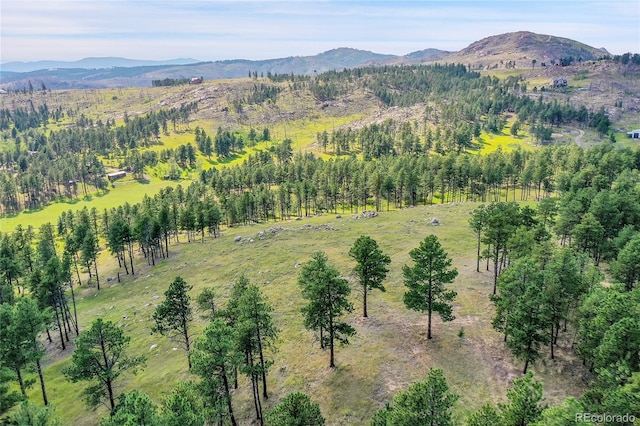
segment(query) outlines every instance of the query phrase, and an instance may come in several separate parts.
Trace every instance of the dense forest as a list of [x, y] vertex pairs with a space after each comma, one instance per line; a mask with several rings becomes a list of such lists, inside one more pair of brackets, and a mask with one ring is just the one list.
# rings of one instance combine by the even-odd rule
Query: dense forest
[[[248, 224], [276, 222], [320, 214], [354, 215], [367, 211], [387, 211], [422, 205], [468, 202], [479, 203], [470, 216], [468, 230], [477, 240], [476, 270], [490, 270], [493, 277], [494, 330], [501, 333], [514, 358], [522, 362], [523, 375], [506, 393], [506, 403], [485, 405], [464, 420], [469, 425], [572, 424], [575, 413], [612, 413], [606, 424], [633, 424], [622, 414], [640, 415], [640, 149], [618, 148], [608, 135], [611, 123], [605, 111], [545, 101], [539, 93], [531, 93], [523, 79], [484, 76], [459, 65], [366, 68], [331, 72], [316, 76], [270, 75], [246, 95], [231, 102], [237, 113], [248, 105], [276, 102], [281, 90], [310, 91], [318, 102], [325, 102], [357, 89], [368, 90], [387, 108], [424, 104], [423, 122], [395, 120], [318, 132], [315, 140], [325, 156], [293, 151], [292, 139], [273, 140], [268, 126], [248, 132], [196, 127], [193, 142], [171, 150], [149, 151], [171, 127], [186, 126], [199, 106], [195, 102], [134, 117], [125, 116], [122, 123], [95, 121], [68, 109], [51, 111], [45, 106], [0, 111], [0, 130], [9, 134], [13, 144], [4, 144], [0, 159], [0, 204], [4, 214], [40, 207], [61, 197], [76, 198], [93, 191], [108, 191], [105, 161], [140, 177], [160, 162], [173, 165], [168, 179], [177, 179], [184, 170], [195, 171], [195, 155], [222, 159], [262, 141], [271, 141], [269, 148], [258, 150], [237, 165], [202, 169], [192, 183], [179, 182], [150, 197], [99, 211], [95, 208], [66, 212], [37, 230], [28, 225], [0, 235], [0, 414], [25, 399], [29, 383], [24, 374], [36, 370], [45, 407], [48, 403], [41, 363], [45, 354], [41, 341], [56, 342], [63, 350], [75, 340], [72, 364], [62, 372], [69, 381], [90, 381], [85, 393], [88, 406], [106, 405], [111, 413], [100, 424], [237, 424], [232, 400], [240, 376], [247, 377], [257, 424], [325, 424], [318, 406], [303, 393], [292, 393], [266, 414], [261, 405], [268, 398], [267, 377], [280, 330], [273, 320], [271, 307], [259, 288], [243, 276], [236, 280], [225, 306], [219, 306], [213, 291], [204, 291], [191, 301], [188, 282], [177, 276], [154, 313], [154, 331], [180, 341], [195, 381], [177, 384], [160, 407], [139, 391], [116, 395], [112, 382], [143, 365], [145, 359], [127, 355], [128, 337], [116, 324], [98, 318], [90, 324], [77, 324], [75, 286], [105, 284], [99, 266], [99, 251], [106, 248], [119, 265], [118, 276], [136, 275], [134, 258], [142, 258], [152, 269], [159, 260], [171, 257], [172, 245], [219, 237], [221, 230]], [[348, 344], [355, 331], [339, 314], [352, 311], [349, 286], [321, 251], [301, 267], [297, 285], [309, 304], [302, 309], [305, 326], [319, 335], [320, 346], [331, 351], [330, 365], [334, 367], [334, 343]], [[410, 253], [414, 267], [404, 266], [405, 307], [449, 320], [455, 292], [444, 290], [457, 274], [435, 236], [429, 236]], [[459, 397], [449, 389], [442, 370], [432, 369], [424, 382], [414, 383], [372, 416], [372, 425], [452, 424], [451, 411]], [[570, 398], [557, 407], [543, 404], [542, 385], [527, 370], [542, 357], [553, 359], [559, 337], [574, 334], [572, 349], [592, 373], [590, 388], [580, 399]], [[349, 252], [360, 267], [358, 277], [364, 289], [382, 289], [388, 262], [373, 240], [358, 239]], [[525, 131], [541, 146], [531, 151], [518, 148], [481, 155], [470, 153], [483, 134], [501, 132], [509, 121], [513, 136]], [[563, 125], [595, 129], [603, 143], [590, 149], [550, 144], [551, 129]], [[19, 424], [31, 416], [52, 417], [49, 412], [24, 402], [11, 416], [8, 424]], [[196, 339], [190, 329], [196, 305], [211, 321]], [[373, 264], [383, 268], [366, 268], [365, 244], [377, 257]], [[72, 124], [67, 129], [46, 130], [66, 117]]]

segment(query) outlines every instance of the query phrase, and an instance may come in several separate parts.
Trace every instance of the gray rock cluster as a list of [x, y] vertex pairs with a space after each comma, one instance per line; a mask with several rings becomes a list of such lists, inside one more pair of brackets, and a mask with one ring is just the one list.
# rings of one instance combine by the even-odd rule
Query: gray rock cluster
[[366, 219], [373, 218], [378, 216], [378, 213], [375, 211], [366, 210], [361, 213], [362, 214], [357, 214], [352, 216], [352, 219]]

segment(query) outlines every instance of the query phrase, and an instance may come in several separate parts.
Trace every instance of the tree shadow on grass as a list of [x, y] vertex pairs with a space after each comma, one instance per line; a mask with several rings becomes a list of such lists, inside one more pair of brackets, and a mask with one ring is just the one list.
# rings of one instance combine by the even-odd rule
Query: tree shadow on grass
[[481, 150], [481, 149], [490, 144], [482, 137], [477, 137], [470, 145], [470, 149], [473, 150]]
[[145, 185], [151, 184], [150, 183], [150, 179], [145, 177], [141, 177], [143, 178], [136, 178], [135, 181], [140, 184]]
[[228, 164], [237, 159], [243, 156], [246, 152], [245, 150], [240, 150], [242, 151], [235, 152], [231, 155], [227, 157], [219, 158], [218, 159], [218, 164]]

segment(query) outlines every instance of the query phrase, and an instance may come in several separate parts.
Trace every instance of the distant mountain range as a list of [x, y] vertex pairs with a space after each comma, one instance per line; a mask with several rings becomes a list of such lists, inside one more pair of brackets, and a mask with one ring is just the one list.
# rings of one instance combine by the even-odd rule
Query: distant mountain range
[[19, 72], [19, 73], [62, 68], [79, 68], [92, 69], [121, 67], [156, 66], [181, 65], [197, 63], [202, 61], [190, 58], [183, 58], [161, 61], [128, 59], [117, 57], [90, 57], [75, 61], [49, 61], [19, 62], [8, 62], [0, 65], [0, 71], [5, 72]]
[[144, 61], [119, 58], [87, 58], [74, 62], [41, 61], [25, 63], [19, 62], [8, 63], [0, 65], [0, 87], [12, 89], [22, 89], [31, 82], [34, 87], [39, 88], [44, 84], [48, 89], [126, 87], [149, 87], [152, 81], [168, 78], [183, 78], [202, 77], [206, 80], [247, 77], [250, 70], [264, 76], [268, 73], [313, 75], [327, 71], [366, 66], [443, 62], [460, 63], [474, 67], [495, 67], [511, 60], [516, 68], [531, 67], [533, 59], [539, 64], [572, 57], [576, 60], [593, 60], [609, 53], [603, 49], [598, 49], [570, 39], [527, 32], [513, 32], [489, 37], [473, 43], [461, 51], [451, 52], [435, 49], [426, 49], [401, 56], [380, 54], [351, 48], [338, 48], [312, 56], [300, 56], [256, 61], [250, 60], [229, 60], [209, 62], [199, 62], [194, 59], [176, 59], [168, 61]]

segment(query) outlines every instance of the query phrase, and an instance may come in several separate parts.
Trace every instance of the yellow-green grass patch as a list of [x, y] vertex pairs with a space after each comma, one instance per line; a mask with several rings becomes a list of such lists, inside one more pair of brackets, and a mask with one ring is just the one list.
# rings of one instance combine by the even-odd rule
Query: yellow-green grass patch
[[92, 194], [86, 198], [80, 197], [71, 201], [55, 202], [37, 210], [27, 210], [14, 215], [0, 217], [0, 232], [12, 232], [19, 224], [25, 227], [31, 224], [35, 229], [48, 222], [55, 224], [61, 213], [70, 210], [76, 211], [86, 207], [90, 209], [95, 208], [99, 211], [122, 205], [128, 202], [133, 204], [139, 202], [145, 194], [152, 196], [159, 192], [162, 188], [176, 184], [176, 182], [157, 179], [141, 182], [128, 177], [113, 184], [106, 193]]

